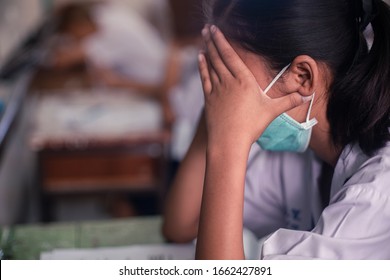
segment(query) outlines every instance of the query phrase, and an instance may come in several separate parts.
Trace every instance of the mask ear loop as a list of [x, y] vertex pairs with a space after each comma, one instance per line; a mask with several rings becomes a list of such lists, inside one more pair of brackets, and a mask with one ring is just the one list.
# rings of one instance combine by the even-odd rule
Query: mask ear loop
[[284, 73], [289, 67], [290, 67], [291, 63], [289, 64], [282, 69], [279, 73], [271, 82], [263, 92], [265, 93], [263, 94], [267, 94], [267, 93], [277, 81]]
[[318, 122], [316, 118], [314, 118], [310, 120], [310, 118], [312, 107], [314, 102], [315, 92], [314, 92], [311, 97], [312, 97], [308, 111], [306, 119], [306, 121], [303, 125], [308, 129], [316, 125]]
[[308, 111], [306, 119], [306, 123], [308, 123], [310, 120], [310, 116], [312, 108], [314, 102], [315, 92], [314, 92], [311, 97], [310, 105]]
[[[289, 64], [283, 68], [271, 82], [263, 92], [265, 94], [269, 93], [268, 92], [272, 87], [285, 72], [290, 67], [291, 63]], [[312, 100], [311, 98], [310, 105], [308, 111], [308, 113], [306, 119], [306, 124], [310, 127], [311, 127], [317, 124], [318, 122], [315, 118], [311, 120], [310, 121], [310, 116], [312, 108], [314, 102], [315, 92], [312, 95]]]

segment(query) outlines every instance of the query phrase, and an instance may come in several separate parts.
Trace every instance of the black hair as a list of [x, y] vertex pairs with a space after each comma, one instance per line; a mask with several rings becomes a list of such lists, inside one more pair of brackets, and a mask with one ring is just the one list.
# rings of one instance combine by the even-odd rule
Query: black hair
[[[271, 68], [277, 72], [300, 55], [307, 55], [327, 65], [332, 75], [329, 86], [327, 116], [335, 145], [343, 147], [347, 144], [357, 142], [367, 155], [382, 147], [390, 140], [389, 127], [390, 93], [390, 10], [388, 5], [380, 0], [271, 0], [267, 1], [251, 0], [214, 0], [209, 7], [208, 21], [217, 25], [229, 39], [236, 42], [249, 51], [263, 56]], [[362, 32], [370, 22], [374, 33], [373, 45], [370, 50]]]

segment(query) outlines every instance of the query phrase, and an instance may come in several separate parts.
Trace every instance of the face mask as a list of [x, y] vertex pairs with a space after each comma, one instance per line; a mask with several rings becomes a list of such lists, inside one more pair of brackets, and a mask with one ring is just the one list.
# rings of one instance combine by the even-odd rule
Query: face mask
[[[257, 141], [263, 150], [276, 151], [305, 152], [309, 144], [312, 130], [312, 127], [318, 123], [315, 118], [309, 120], [314, 98], [314, 93], [313, 95], [307, 115], [305, 123], [299, 123], [285, 113], [279, 115], [276, 119], [272, 121]], [[290, 65], [284, 67], [281, 71], [264, 91], [264, 94], [266, 94], [287, 69]]]

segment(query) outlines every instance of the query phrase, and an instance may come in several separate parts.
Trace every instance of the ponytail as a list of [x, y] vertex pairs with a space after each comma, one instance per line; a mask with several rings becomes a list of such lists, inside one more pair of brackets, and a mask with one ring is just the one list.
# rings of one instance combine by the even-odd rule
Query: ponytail
[[368, 51], [367, 44], [361, 31], [357, 30], [360, 43], [358, 44], [357, 53], [351, 67], [346, 74], [336, 73], [330, 92], [327, 115], [329, 120], [334, 143], [344, 146], [352, 142], [358, 142], [362, 150], [367, 154], [371, 154], [376, 150], [386, 145], [386, 142], [390, 140], [389, 128], [390, 104], [390, 9], [388, 5], [380, 0], [372, 0], [373, 7], [371, 24], [374, 35], [374, 39], [372, 47]]

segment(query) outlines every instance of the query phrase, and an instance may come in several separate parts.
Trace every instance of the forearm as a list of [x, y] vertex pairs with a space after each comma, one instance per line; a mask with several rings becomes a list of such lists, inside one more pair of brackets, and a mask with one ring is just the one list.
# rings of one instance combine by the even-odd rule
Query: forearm
[[51, 59], [51, 63], [54, 67], [59, 68], [67, 68], [85, 62], [86, 60], [85, 52], [81, 46], [75, 46], [72, 48], [61, 50], [59, 50], [55, 53]]
[[131, 80], [125, 77], [122, 77], [118, 75], [117, 80], [117, 84], [113, 86], [115, 86], [119, 88], [123, 88], [131, 90], [145, 95], [151, 97], [155, 98], [160, 99], [160, 92], [161, 88], [157, 85], [141, 83]]
[[188, 242], [196, 238], [197, 234], [204, 180], [206, 160], [206, 132], [204, 116], [202, 116], [192, 143], [185, 157], [181, 163], [177, 174], [168, 194], [165, 205], [164, 213], [163, 234], [168, 240], [176, 242]]
[[205, 165], [205, 152], [192, 150], [187, 154], [188, 158], [184, 159], [179, 169], [176, 177], [166, 200], [166, 204], [164, 214], [163, 234], [168, 240], [179, 243], [188, 242], [196, 238], [197, 235], [201, 201], [203, 188]]
[[208, 147], [206, 161], [206, 172], [198, 236], [196, 255], [196, 259], [244, 259], [244, 255], [242, 239], [243, 226], [243, 208], [246, 167], [250, 146], [238, 145], [229, 145], [227, 146]]
[[216, 26], [206, 26], [202, 32], [206, 47], [206, 54], [199, 54], [199, 67], [205, 99], [205, 108], [207, 119], [208, 143], [206, 159], [206, 171], [198, 235], [198, 240], [196, 254], [196, 259], [243, 259], [244, 255], [242, 238], [244, 191], [246, 168], [250, 147], [278, 115], [300, 105], [305, 101], [299, 93], [294, 92], [283, 97], [271, 99], [266, 94], [262, 94], [257, 79], [245, 64], [235, 50]]

